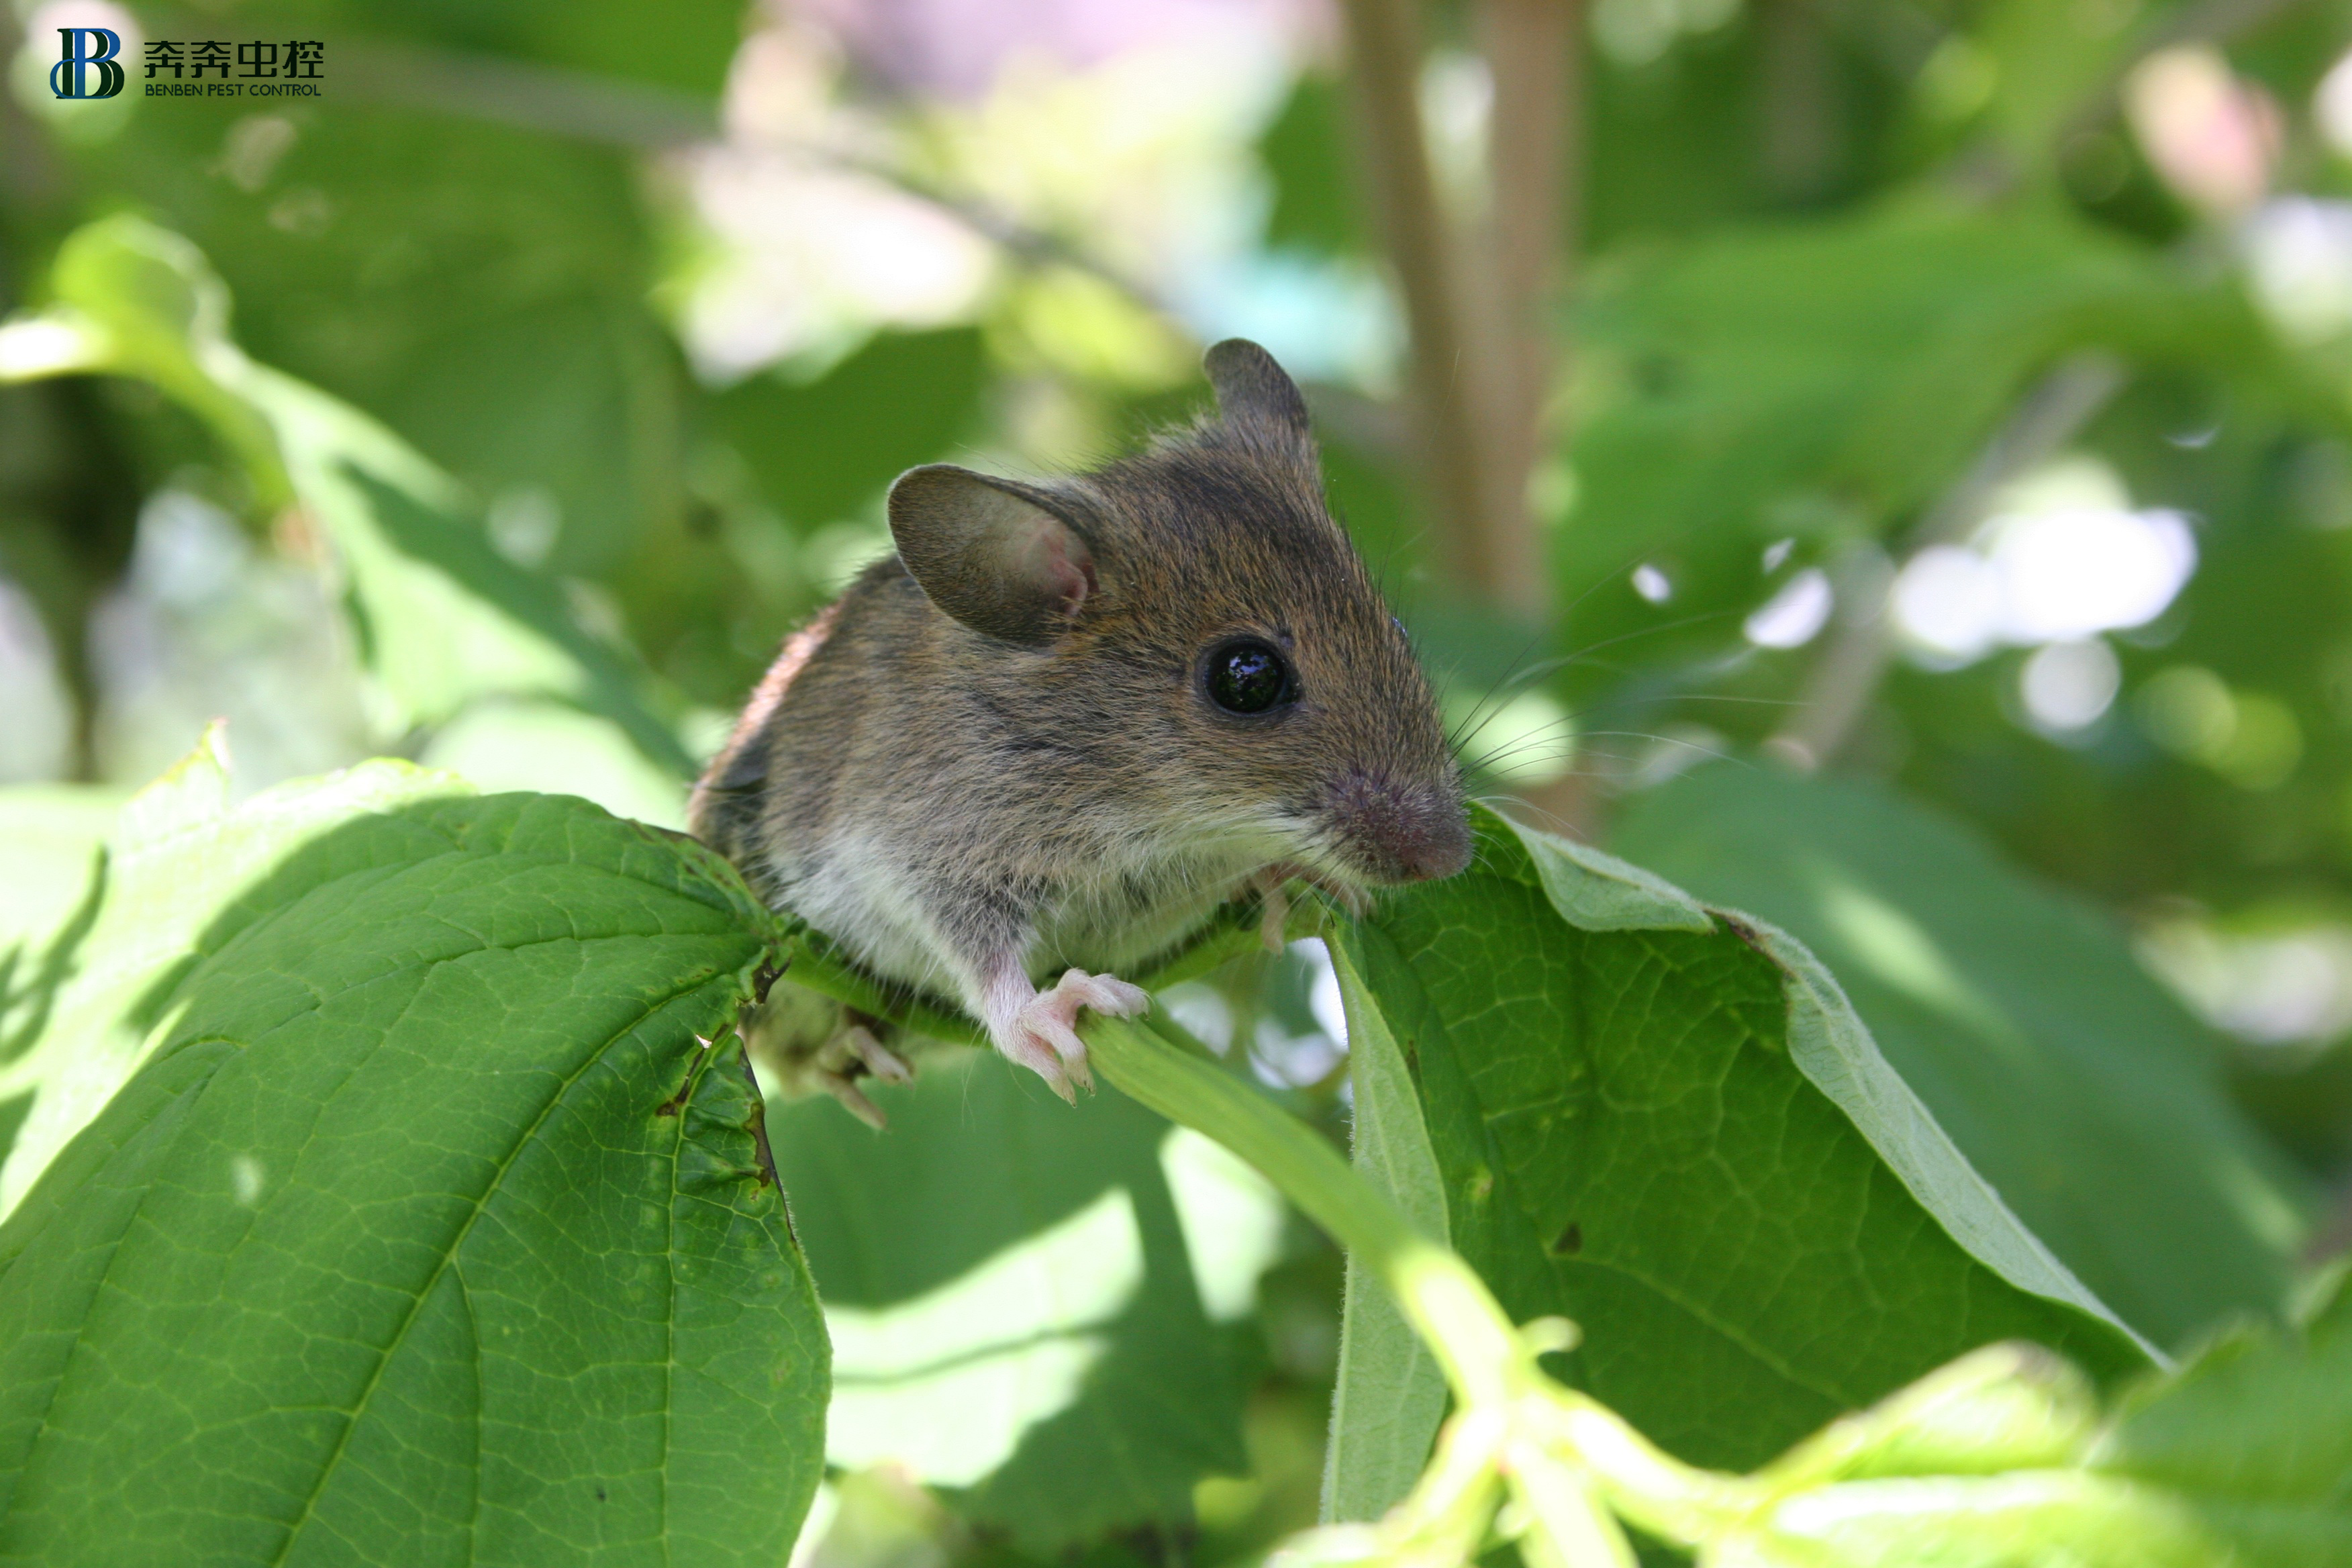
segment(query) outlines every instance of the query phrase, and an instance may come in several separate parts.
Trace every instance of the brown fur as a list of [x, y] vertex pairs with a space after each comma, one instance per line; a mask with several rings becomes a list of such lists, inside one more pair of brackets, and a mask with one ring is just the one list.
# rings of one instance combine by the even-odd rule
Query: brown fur
[[[1469, 849], [1459, 782], [1423, 674], [1363, 564], [1326, 510], [1298, 394], [1262, 350], [1228, 343], [1211, 353], [1224, 416], [1099, 471], [1040, 488], [956, 477], [1034, 501], [1066, 526], [1052, 572], [1005, 591], [1020, 614], [1056, 614], [1034, 637], [1005, 621], [992, 637], [943, 613], [897, 556], [877, 563], [786, 648], [694, 794], [694, 830], [741, 868], [762, 897], [811, 921], [881, 973], [955, 996], [986, 1017], [989, 985], [1062, 965], [1128, 966], [1179, 940], [1260, 871], [1291, 866], [1343, 886], [1393, 882], [1458, 870]], [[1215, 709], [1201, 684], [1203, 652], [1236, 634], [1259, 637], [1285, 649], [1297, 676], [1298, 700], [1268, 715], [1239, 718]], [[909, 561], [940, 524], [893, 495], [893, 521]], [[948, 504], [927, 481], [924, 507]]]

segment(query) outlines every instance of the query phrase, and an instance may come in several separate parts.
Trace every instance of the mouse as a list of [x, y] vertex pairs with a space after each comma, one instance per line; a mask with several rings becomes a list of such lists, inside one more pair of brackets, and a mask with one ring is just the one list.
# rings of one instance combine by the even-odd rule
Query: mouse
[[[1078, 1015], [1139, 1016], [1150, 999], [1121, 975], [1182, 943], [1233, 900], [1260, 897], [1269, 946], [1278, 946], [1290, 888], [1303, 882], [1352, 904], [1381, 889], [1456, 874], [1473, 854], [1462, 777], [1426, 674], [1403, 627], [1326, 501], [1318, 452], [1300, 388], [1263, 347], [1235, 338], [1204, 355], [1215, 410], [1127, 457], [1069, 477], [1022, 480], [937, 463], [898, 476], [885, 506], [895, 552], [875, 562], [784, 645], [690, 795], [689, 825], [772, 908], [801, 918], [875, 976], [961, 1004], [999, 1051], [1070, 1101], [1093, 1086]], [[823, 1077], [839, 1093], [845, 1066], [895, 1080], [908, 1071], [866, 1017], [848, 1017]]]

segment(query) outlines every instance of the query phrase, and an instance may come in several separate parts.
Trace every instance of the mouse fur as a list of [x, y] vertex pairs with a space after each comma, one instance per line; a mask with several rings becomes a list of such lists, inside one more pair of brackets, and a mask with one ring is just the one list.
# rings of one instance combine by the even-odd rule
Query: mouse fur
[[[1099, 470], [1035, 485], [938, 465], [903, 474], [888, 499], [896, 553], [867, 567], [838, 601], [791, 637], [692, 795], [690, 823], [774, 907], [802, 916], [877, 974], [961, 1002], [1006, 1056], [1035, 1069], [1065, 1098], [1091, 1082], [1074, 1027], [1079, 1007], [1132, 1014], [1146, 998], [1115, 976], [1177, 943], [1238, 892], [1300, 876], [1341, 892], [1454, 874], [1471, 854], [1461, 783], [1425, 675], [1365, 565], [1327, 509], [1303, 398], [1288, 376], [1256, 345], [1234, 340], [1208, 353], [1219, 414]], [[1221, 710], [1204, 680], [1204, 659], [1238, 638], [1260, 639], [1288, 660], [1295, 698], [1261, 715]]]

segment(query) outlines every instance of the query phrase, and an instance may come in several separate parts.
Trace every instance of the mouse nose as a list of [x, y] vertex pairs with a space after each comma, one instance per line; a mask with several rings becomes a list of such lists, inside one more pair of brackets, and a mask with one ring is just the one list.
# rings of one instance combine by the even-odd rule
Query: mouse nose
[[1438, 880], [1453, 877], [1469, 866], [1473, 847], [1465, 816], [1458, 808], [1437, 815], [1407, 842], [1399, 846], [1399, 857], [1411, 880]]
[[1396, 786], [1385, 780], [1352, 773], [1333, 789], [1328, 813], [1367, 871], [1378, 881], [1391, 883], [1442, 879], [1464, 870], [1472, 857], [1472, 841], [1461, 800], [1449, 791]]

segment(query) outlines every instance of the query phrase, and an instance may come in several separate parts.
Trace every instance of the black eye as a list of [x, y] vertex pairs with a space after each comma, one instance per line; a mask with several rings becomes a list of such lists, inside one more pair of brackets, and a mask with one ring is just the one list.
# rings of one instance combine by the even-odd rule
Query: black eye
[[1271, 645], [1255, 638], [1223, 644], [1209, 654], [1205, 671], [1206, 688], [1213, 701], [1225, 711], [1244, 715], [1261, 714], [1293, 699], [1291, 673], [1280, 654]]

